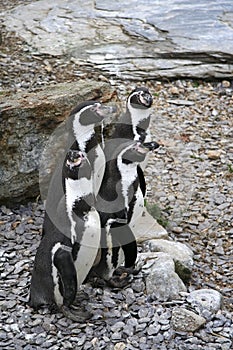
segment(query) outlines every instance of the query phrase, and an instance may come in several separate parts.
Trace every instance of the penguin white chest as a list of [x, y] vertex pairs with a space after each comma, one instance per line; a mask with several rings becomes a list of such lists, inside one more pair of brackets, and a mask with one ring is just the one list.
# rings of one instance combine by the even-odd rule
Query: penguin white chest
[[65, 179], [66, 195], [66, 208], [67, 212], [71, 225], [71, 239], [72, 243], [74, 243], [76, 235], [76, 222], [72, 215], [73, 213], [73, 208], [76, 202], [92, 193], [93, 193], [93, 182], [92, 178], [88, 179], [84, 177], [77, 180], [75, 180], [68, 178]]
[[82, 238], [80, 242], [80, 247], [75, 261], [75, 265], [78, 283], [78, 288], [82, 284], [94, 263], [95, 259], [97, 255], [100, 243], [101, 228], [100, 227], [100, 220], [98, 212], [93, 208], [89, 212], [84, 218], [85, 223]]
[[121, 175], [122, 193], [123, 196], [125, 200], [125, 206], [128, 211], [128, 204], [132, 198], [129, 198], [129, 189], [132, 184], [136, 178], [137, 176], [137, 169], [135, 165], [136, 164], [125, 164], [120, 161], [118, 163], [118, 167], [120, 171]]
[[[128, 108], [130, 112], [131, 116], [132, 128], [133, 128], [134, 138], [135, 141], [139, 141], [140, 140], [140, 136], [137, 131], [137, 127], [140, 122], [150, 117], [150, 110], [148, 109], [143, 110], [143, 109], [134, 108], [129, 104], [128, 103]], [[149, 142], [150, 139], [149, 130], [146, 130], [146, 142]]]
[[144, 198], [140, 187], [139, 186], [135, 194], [136, 199], [135, 202], [133, 210], [131, 219], [130, 224], [131, 227], [134, 227], [135, 221], [139, 219], [142, 216], [144, 208]]
[[93, 179], [93, 188], [95, 196], [97, 196], [98, 193], [101, 185], [104, 174], [105, 168], [105, 156], [103, 151], [100, 145], [97, 145], [95, 152], [96, 154], [96, 158], [95, 158], [93, 170], [94, 170]]

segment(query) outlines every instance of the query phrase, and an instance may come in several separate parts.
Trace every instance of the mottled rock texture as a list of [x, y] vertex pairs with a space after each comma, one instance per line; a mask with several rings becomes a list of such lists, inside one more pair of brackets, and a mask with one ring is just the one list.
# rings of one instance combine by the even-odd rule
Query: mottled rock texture
[[4, 14], [4, 22], [8, 29], [14, 31], [24, 39], [27, 43], [41, 54], [64, 55], [75, 58], [81, 66], [92, 66], [108, 75], [132, 79], [144, 79], [185, 77], [208, 78], [219, 78], [232, 76], [233, 66], [233, 9], [231, 0], [218, 1], [210, 0], [198, 1], [176, 0], [169, 0], [165, 2], [150, 0], [144, 1], [140, 0], [112, 2], [105, 0], [89, 0], [84, 2], [80, 0], [56, 0], [52, 3], [45, 0], [41, 0], [20, 6]]
[[19, 92], [15, 94], [4, 95], [0, 97], [1, 119], [1, 133], [0, 144], [2, 155], [0, 162], [0, 183], [1, 189], [0, 198], [0, 202], [12, 204], [30, 198], [34, 198], [39, 195], [38, 174], [40, 157], [44, 148], [45, 142], [58, 125], [67, 117], [74, 106], [82, 101], [90, 99], [97, 99], [106, 101], [110, 99], [114, 90], [107, 83], [83, 81], [78, 82], [59, 84], [45, 88], [38, 92], [32, 93]]

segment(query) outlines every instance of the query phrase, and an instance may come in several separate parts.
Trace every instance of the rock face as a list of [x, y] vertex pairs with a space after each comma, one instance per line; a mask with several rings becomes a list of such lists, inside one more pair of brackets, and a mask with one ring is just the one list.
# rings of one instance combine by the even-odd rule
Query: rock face
[[142, 216], [137, 219], [131, 227], [136, 237], [138, 243], [141, 243], [145, 241], [147, 243], [148, 240], [153, 240], [157, 241], [159, 239], [163, 240], [168, 239], [168, 234], [166, 230], [160, 225], [157, 222], [148, 212], [145, 208]]
[[137, 80], [141, 79], [170, 78], [181, 77], [214, 78], [232, 77], [233, 67], [233, 21], [232, 0], [221, 1], [209, 0], [200, 1], [168, 0], [162, 3], [152, 0], [134, 0], [130, 2], [123, 0], [119, 2], [110, 2], [106, 0], [89, 0], [84, 2], [80, 0], [56, 0], [51, 3], [45, 0], [40, 0], [29, 4], [19, 6], [9, 12], [3, 14], [5, 24], [9, 30], [16, 31], [26, 42], [40, 53], [55, 55], [67, 55], [76, 58], [77, 64], [84, 66], [97, 68], [108, 75]]
[[64, 120], [74, 106], [84, 100], [91, 99], [99, 99], [104, 102], [110, 100], [112, 96], [113, 90], [107, 83], [97, 83], [81, 81], [77, 83], [68, 83], [51, 86], [35, 93], [21, 93], [6, 95], [0, 98], [1, 118], [1, 132], [0, 145], [2, 156], [0, 162], [0, 202], [3, 203], [13, 204], [29, 198], [34, 198], [39, 194], [38, 175], [39, 161], [46, 141], [55, 128]]

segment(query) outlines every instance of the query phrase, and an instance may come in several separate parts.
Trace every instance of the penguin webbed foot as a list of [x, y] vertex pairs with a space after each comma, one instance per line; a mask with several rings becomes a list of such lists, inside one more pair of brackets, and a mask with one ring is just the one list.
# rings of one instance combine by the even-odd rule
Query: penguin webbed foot
[[118, 288], [123, 288], [127, 286], [132, 280], [133, 279], [133, 275], [137, 274], [140, 271], [138, 271], [133, 267], [126, 267], [120, 266], [114, 271], [113, 275], [108, 282], [108, 283], [111, 287]]
[[142, 269], [137, 267], [137, 268], [134, 266], [130, 267], [120, 266], [114, 271], [114, 274], [118, 274], [118, 275], [123, 273], [126, 272], [129, 274], [133, 275], [137, 275], [140, 271]]
[[93, 277], [93, 278], [91, 282], [92, 287], [95, 288], [100, 288], [102, 289], [107, 286], [107, 282], [102, 278], [98, 276], [97, 276]]
[[76, 306], [78, 306], [84, 301], [88, 301], [90, 299], [88, 295], [85, 291], [81, 290], [77, 292], [74, 302], [72, 304]]
[[85, 322], [92, 317], [92, 314], [86, 310], [85, 310], [79, 306], [80, 307], [75, 307], [74, 305], [70, 306], [63, 305], [60, 309], [64, 316], [70, 319], [75, 322], [81, 323]]

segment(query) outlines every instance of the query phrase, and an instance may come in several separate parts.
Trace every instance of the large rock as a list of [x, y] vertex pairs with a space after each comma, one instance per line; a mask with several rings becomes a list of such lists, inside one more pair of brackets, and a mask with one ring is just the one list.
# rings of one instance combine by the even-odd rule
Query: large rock
[[89, 0], [85, 1], [77, 0], [55, 0], [51, 3], [46, 0], [41, 0], [25, 5], [21, 5], [10, 11], [3, 14], [5, 24], [9, 30], [13, 30], [19, 35], [30, 45], [40, 53], [73, 56], [83, 68], [92, 66], [101, 70], [108, 75], [137, 80], [145, 79], [185, 77], [208, 78], [228, 78], [233, 76], [233, 21], [232, 0], [217, 1], [213, 0], [193, 1], [181, 0], [168, 0], [162, 3], [154, 0], [123, 0], [119, 1], [97, 0]]
[[1, 96], [0, 100], [1, 116], [1, 131], [0, 146], [2, 154], [0, 161], [0, 203], [14, 204], [30, 198], [34, 198], [39, 195], [38, 175], [39, 161], [41, 155], [46, 141], [57, 126], [66, 118], [73, 107], [84, 100], [93, 99], [99, 99], [104, 102], [110, 100], [114, 91], [107, 83], [86, 81], [81, 81], [73, 83], [65, 83], [47, 87], [40, 91], [33, 93], [18, 92], [20, 93]]
[[137, 265], [142, 268], [142, 271], [145, 277], [146, 286], [146, 290], [148, 294], [155, 296], [158, 300], [165, 301], [176, 299], [180, 298], [180, 292], [186, 292], [186, 288], [183, 282], [175, 272], [175, 265], [173, 259], [167, 254], [161, 252], [155, 253], [148, 252], [146, 253], [139, 253]]
[[201, 289], [193, 291], [188, 295], [187, 300], [196, 311], [202, 316], [206, 317], [206, 315], [210, 316], [210, 317], [214, 314], [215, 314], [220, 310], [222, 302], [222, 296], [218, 291], [211, 289]]
[[147, 242], [148, 240], [159, 239], [166, 239], [168, 238], [168, 234], [166, 230], [151, 216], [145, 208], [143, 213], [141, 217], [139, 217], [135, 220], [133, 224], [129, 224], [136, 237], [138, 243]]
[[143, 245], [144, 249], [153, 252], [162, 252], [166, 253], [171, 256], [174, 261], [175, 265], [175, 270], [181, 279], [186, 282], [190, 279], [192, 271], [193, 265], [193, 253], [191, 249], [186, 245], [182, 243], [169, 240], [161, 239], [152, 239], [147, 241]]
[[175, 307], [172, 311], [172, 317], [171, 322], [173, 327], [175, 331], [180, 332], [193, 332], [197, 330], [206, 323], [206, 319], [199, 315], [198, 315], [192, 311], [189, 310], [182, 307]]

